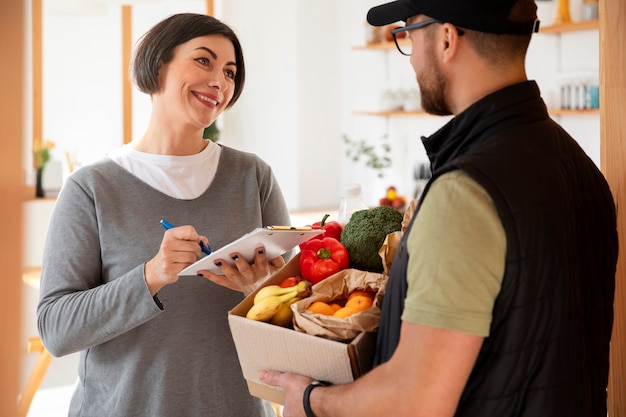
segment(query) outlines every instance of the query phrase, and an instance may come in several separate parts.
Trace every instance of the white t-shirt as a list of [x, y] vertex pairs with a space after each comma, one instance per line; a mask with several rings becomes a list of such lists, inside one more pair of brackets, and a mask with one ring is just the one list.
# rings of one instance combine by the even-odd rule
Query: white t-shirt
[[178, 156], [154, 154], [138, 151], [127, 144], [109, 153], [108, 156], [119, 165], [154, 188], [171, 197], [184, 200], [195, 199], [205, 192], [215, 176], [221, 152], [221, 147], [210, 140], [208, 144], [199, 154], [184, 156]]

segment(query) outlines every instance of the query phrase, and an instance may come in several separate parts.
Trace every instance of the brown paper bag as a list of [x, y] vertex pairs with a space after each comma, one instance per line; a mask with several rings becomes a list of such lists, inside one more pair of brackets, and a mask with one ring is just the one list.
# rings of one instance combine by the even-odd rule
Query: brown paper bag
[[403, 216], [402, 226], [401, 230], [388, 234], [385, 239], [378, 253], [382, 259], [383, 265], [383, 272], [385, 275], [389, 275], [394, 257], [401, 240], [409, 224], [417, 206], [418, 200], [414, 199], [410, 203]]
[[383, 274], [389, 275], [394, 257], [397, 249], [403, 236], [403, 231], [397, 231], [387, 235], [378, 253], [382, 259], [383, 267]]
[[[387, 275], [354, 269], [345, 269], [329, 277], [313, 286], [313, 295], [295, 303], [291, 307], [293, 314], [294, 330], [317, 336], [324, 337], [332, 340], [349, 342], [362, 332], [372, 332], [378, 328], [380, 312], [387, 279]], [[307, 308], [316, 300], [328, 302], [339, 299], [344, 299], [355, 289], [376, 291], [376, 295], [373, 306], [365, 310], [345, 318], [341, 318], [310, 312]]]
[[404, 213], [403, 218], [401, 229], [402, 232], [405, 232], [409, 224], [416, 209], [419, 199], [414, 199], [412, 200], [411, 200], [407, 208]]

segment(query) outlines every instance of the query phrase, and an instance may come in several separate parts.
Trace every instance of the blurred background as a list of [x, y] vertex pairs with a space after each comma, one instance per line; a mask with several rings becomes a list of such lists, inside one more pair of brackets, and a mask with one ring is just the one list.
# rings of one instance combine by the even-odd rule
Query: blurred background
[[[258, 154], [272, 166], [296, 222], [321, 220], [320, 213], [337, 211], [342, 184], [359, 183], [368, 206], [378, 205], [391, 185], [408, 200], [417, 197], [430, 170], [420, 139], [438, 130], [449, 118], [424, 115], [419, 109], [419, 95], [409, 59], [385, 43], [385, 29], [374, 31], [365, 22], [366, 12], [380, 1], [368, 0], [213, 0], [41, 0], [41, 22], [27, 27], [28, 61], [27, 91], [25, 137], [35, 138], [24, 146], [24, 183], [34, 186], [36, 174], [31, 161], [36, 141], [54, 143], [44, 177], [46, 198], [26, 201], [24, 215], [24, 265], [39, 265], [48, 217], [54, 205], [54, 197], [71, 171], [103, 157], [107, 152], [142, 134], [150, 113], [150, 98], [132, 88], [127, 99], [123, 92], [127, 82], [126, 53], [150, 27], [171, 14], [181, 12], [206, 13], [210, 3], [214, 15], [229, 24], [239, 36], [243, 46], [247, 70], [246, 86], [238, 103], [218, 119], [219, 143]], [[586, 0], [569, 1], [572, 22], [592, 21], [591, 25], [564, 31], [543, 31], [533, 37], [527, 61], [528, 78], [537, 80], [553, 117], [569, 131], [598, 165], [600, 160], [600, 119], [592, 94], [598, 83], [598, 32]], [[52, 404], [58, 402], [63, 415], [76, 375], [77, 355], [53, 359], [33, 406], [33, 414], [41, 406], [45, 416], [52, 416]], [[37, 288], [25, 286], [23, 326], [25, 337], [37, 335], [34, 315], [38, 293]], [[549, 28], [556, 20], [557, 0], [537, 1], [542, 28]], [[35, 358], [24, 353], [23, 380], [27, 377]], [[38, 38], [40, 42], [40, 62], [31, 52]], [[41, 101], [41, 115], [33, 111], [33, 101]], [[41, 84], [33, 83], [39, 67]]]

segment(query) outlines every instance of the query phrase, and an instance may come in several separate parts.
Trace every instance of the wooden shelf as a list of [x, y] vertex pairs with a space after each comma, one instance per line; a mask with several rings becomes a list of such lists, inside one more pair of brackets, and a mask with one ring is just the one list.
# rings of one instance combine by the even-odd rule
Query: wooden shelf
[[549, 109], [549, 113], [552, 115], [560, 116], [561, 115], [599, 115], [600, 113], [599, 109], [587, 109], [583, 110], [563, 109]]
[[[546, 26], [540, 26], [539, 33], [558, 33], [591, 30], [595, 30], [599, 29], [599, 19], [594, 19], [592, 20], [571, 22], [569, 23], [554, 24]], [[396, 47], [394, 42], [382, 41], [384, 42], [374, 42], [363, 45], [353, 46], [352, 50], [382, 50], [395, 49]], [[410, 41], [407, 39], [399, 39], [399, 42], [408, 44]]]
[[579, 31], [590, 30], [595, 30], [599, 28], [599, 22], [598, 18], [593, 20], [581, 21], [567, 23], [555, 24], [543, 27], [541, 25], [540, 28], [539, 33], [558, 33]]
[[[599, 28], [599, 19], [594, 19], [592, 20], [571, 22], [569, 23], [554, 24], [546, 26], [540, 26], [539, 33], [558, 33], [591, 30], [595, 30]], [[376, 42], [352, 47], [353, 50], [382, 50], [395, 49], [396, 47], [393, 41], [389, 42], [385, 41], [386, 42]], [[409, 39], [399, 39], [400, 42], [409, 44]]]
[[374, 116], [407, 116], [424, 115], [428, 114], [422, 110], [412, 111], [395, 110], [397, 111], [353, 111], [353, 115]]
[[[355, 50], [383, 50], [396, 49], [396, 45], [393, 41], [389, 42], [385, 41], [383, 42], [374, 42], [363, 45], [353, 46], [352, 49]], [[407, 39], [399, 39], [398, 41], [402, 44], [408, 44], [411, 42]]]
[[[412, 116], [429, 115], [422, 110], [414, 111], [406, 111], [398, 110], [396, 111], [353, 111], [354, 115], [370, 116], [385, 117], [403, 117]], [[549, 114], [558, 116], [561, 115], [599, 115], [599, 109], [575, 110], [571, 109], [549, 109]]]

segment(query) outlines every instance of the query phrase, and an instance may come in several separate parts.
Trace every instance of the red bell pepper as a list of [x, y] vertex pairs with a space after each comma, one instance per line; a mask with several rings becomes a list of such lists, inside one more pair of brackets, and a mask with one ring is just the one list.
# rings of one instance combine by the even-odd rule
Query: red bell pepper
[[298, 284], [302, 279], [301, 277], [297, 276], [292, 276], [284, 279], [279, 285], [281, 288], [285, 288], [292, 287]]
[[303, 279], [315, 284], [332, 275], [340, 271], [349, 267], [349, 256], [346, 248], [338, 239], [326, 237], [321, 239], [312, 239], [304, 243], [301, 251], [300, 264], [300, 274]]
[[[321, 222], [317, 222], [312, 225], [312, 229], [320, 229], [325, 230], [323, 234], [316, 236], [310, 239], [320, 239], [329, 237], [334, 238], [337, 240], [340, 240], [340, 236], [343, 228], [339, 222], [335, 221], [326, 222], [326, 219], [331, 215], [325, 214]], [[300, 244], [301, 251], [306, 242]]]

